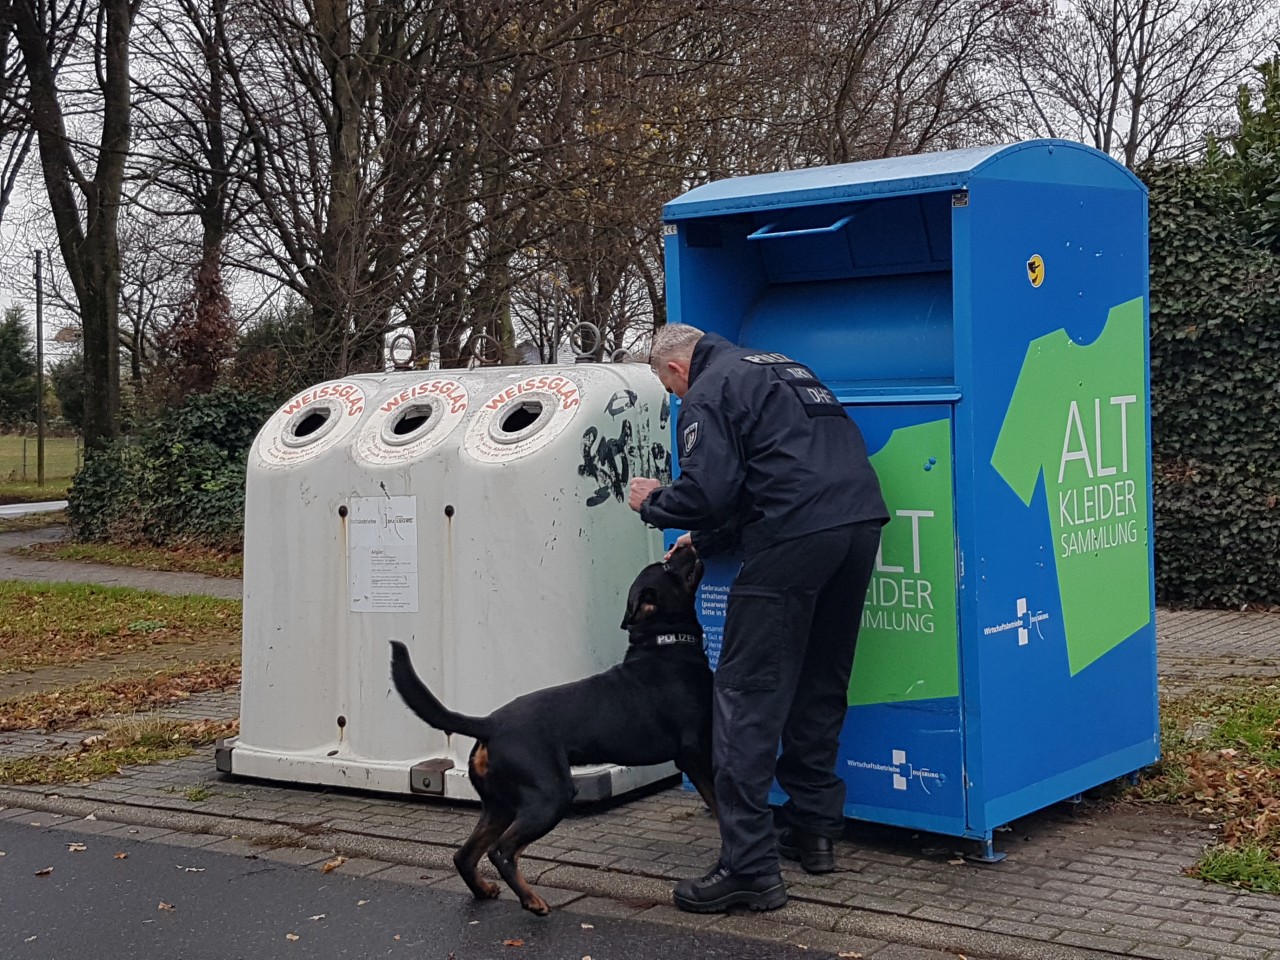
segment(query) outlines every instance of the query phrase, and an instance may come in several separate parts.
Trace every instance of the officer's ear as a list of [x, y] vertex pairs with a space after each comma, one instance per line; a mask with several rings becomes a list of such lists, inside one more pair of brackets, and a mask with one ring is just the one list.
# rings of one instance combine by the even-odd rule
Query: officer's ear
[[688, 382], [691, 364], [689, 360], [683, 360], [676, 357], [665, 361], [665, 373], [660, 378], [668, 389], [678, 397], [682, 398], [688, 389]]

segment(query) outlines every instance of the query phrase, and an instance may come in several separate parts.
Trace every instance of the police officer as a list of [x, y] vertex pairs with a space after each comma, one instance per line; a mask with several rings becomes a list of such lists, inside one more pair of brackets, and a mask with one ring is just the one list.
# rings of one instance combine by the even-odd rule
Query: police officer
[[[807, 367], [782, 355], [741, 348], [721, 337], [684, 325], [667, 325], [657, 333], [649, 361], [666, 388], [682, 399], [677, 429], [681, 475], [668, 487], [646, 477], [631, 480], [628, 503], [652, 526], [683, 529], [703, 557], [739, 546], [745, 559], [730, 592], [714, 696], [713, 761], [722, 847], [718, 865], [705, 876], [677, 884], [673, 901], [683, 910], [710, 914], [741, 904], [755, 910], [780, 908], [788, 900], [779, 865], [779, 853], [817, 874], [835, 869], [832, 842], [842, 832], [845, 786], [835, 771], [838, 740], [847, 709], [847, 693], [861, 613], [887, 511], [860, 432], [831, 391]], [[768, 795], [774, 775], [789, 796], [777, 834]]]

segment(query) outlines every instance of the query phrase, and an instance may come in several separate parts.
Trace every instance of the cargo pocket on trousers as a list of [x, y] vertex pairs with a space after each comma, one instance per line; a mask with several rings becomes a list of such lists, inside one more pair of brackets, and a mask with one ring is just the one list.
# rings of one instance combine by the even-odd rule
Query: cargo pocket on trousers
[[722, 650], [717, 668], [716, 683], [730, 689], [744, 691], [775, 690], [779, 679], [779, 660], [786, 624], [784, 595], [779, 591], [753, 586], [735, 586], [730, 589]]

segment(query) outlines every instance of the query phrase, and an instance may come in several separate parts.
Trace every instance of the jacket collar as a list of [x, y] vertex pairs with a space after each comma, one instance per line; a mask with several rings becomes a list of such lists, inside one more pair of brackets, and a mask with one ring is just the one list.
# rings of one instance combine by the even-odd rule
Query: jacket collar
[[725, 338], [713, 333], [707, 333], [696, 343], [691, 359], [688, 383], [690, 387], [711, 362], [713, 358], [727, 349], [732, 349], [735, 345]]

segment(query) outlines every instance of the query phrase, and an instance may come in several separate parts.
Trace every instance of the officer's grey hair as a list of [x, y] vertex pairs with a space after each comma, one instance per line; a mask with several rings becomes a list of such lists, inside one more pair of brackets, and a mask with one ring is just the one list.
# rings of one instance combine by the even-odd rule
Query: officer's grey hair
[[650, 365], [658, 370], [669, 360], [690, 361], [695, 345], [704, 335], [704, 331], [690, 325], [682, 324], [667, 324], [658, 330], [655, 334], [649, 358]]

